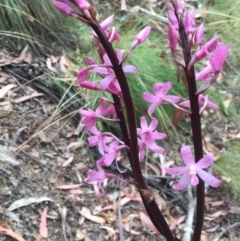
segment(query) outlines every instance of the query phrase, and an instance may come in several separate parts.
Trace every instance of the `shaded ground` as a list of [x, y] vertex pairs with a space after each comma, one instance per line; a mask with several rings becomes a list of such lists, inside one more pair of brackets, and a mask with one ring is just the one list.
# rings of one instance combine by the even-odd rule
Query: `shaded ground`
[[[76, 120], [67, 118], [70, 112], [66, 110], [60, 113], [55, 112], [57, 105], [56, 101], [49, 93], [41, 92], [33, 85], [34, 81], [30, 84], [22, 83], [20, 79], [6, 71], [13, 67], [5, 63], [0, 79], [1, 88], [0, 93], [1, 98], [0, 141], [0, 195], [0, 240], [15, 240], [2, 233], [12, 229], [15, 234], [27, 241], [34, 240], [93, 240], [120, 240], [120, 233], [124, 236], [124, 240], [161, 240], [149, 222], [135, 186], [125, 186], [109, 180], [108, 186], [105, 190], [107, 194], [105, 199], [101, 200], [96, 197], [94, 186], [83, 183], [89, 167], [93, 169], [97, 156], [94, 151], [88, 149], [85, 140], [81, 135], [81, 129], [77, 129]], [[224, 190], [208, 189], [205, 206], [206, 212], [202, 240], [223, 240], [236, 241], [240, 239], [240, 207]], [[151, 155], [147, 165], [143, 167], [146, 177], [158, 203], [171, 227], [179, 238], [186, 230], [184, 225], [188, 209], [189, 197], [187, 191], [179, 193], [171, 190], [169, 179], [157, 179], [155, 175], [163, 175], [159, 158]], [[215, 150], [215, 156], [219, 155], [222, 148], [221, 135], [236, 127], [233, 123], [226, 128], [227, 120], [219, 118], [213, 119], [209, 113], [205, 113], [209, 116], [204, 135], [205, 148]], [[174, 149], [171, 144], [164, 144], [168, 153], [167, 162], [179, 159], [178, 150]], [[44, 213], [47, 209], [47, 239], [43, 238], [46, 234]], [[191, 134], [182, 128], [183, 135], [188, 139]], [[128, 167], [127, 161], [123, 156], [122, 160], [123, 166]], [[15, 65], [22, 66], [23, 60], [16, 61]], [[126, 174], [126, 178], [131, 178], [131, 171]], [[43, 67], [46, 67], [43, 61]]]

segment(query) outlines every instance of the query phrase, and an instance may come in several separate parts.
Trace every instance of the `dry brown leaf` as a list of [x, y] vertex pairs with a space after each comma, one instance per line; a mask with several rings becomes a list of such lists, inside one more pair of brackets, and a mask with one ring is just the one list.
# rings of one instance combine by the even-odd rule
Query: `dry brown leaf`
[[7, 235], [19, 241], [27, 241], [24, 239], [20, 236], [15, 233], [10, 229], [7, 229], [0, 226], [0, 233]]
[[61, 189], [65, 189], [66, 190], [80, 187], [82, 184], [67, 184], [69, 185], [64, 185], [58, 186], [55, 188]]
[[31, 197], [29, 198], [23, 198], [13, 202], [9, 207], [7, 210], [10, 211], [12, 211], [21, 207], [27, 206], [31, 204], [40, 203], [40, 202], [49, 201], [53, 202], [54, 201], [50, 198], [46, 197]]
[[212, 206], [220, 206], [224, 204], [224, 203], [223, 199], [222, 201], [212, 201], [214, 202], [208, 201], [206, 199], [206, 203], [210, 204]]
[[204, 231], [209, 232], [214, 232], [219, 228], [219, 224], [218, 224], [213, 227], [206, 230]]
[[53, 137], [49, 138], [46, 136], [45, 132], [41, 131], [38, 135], [42, 143], [51, 143], [53, 139]]
[[4, 102], [0, 103], [0, 117], [4, 117], [10, 114], [13, 109], [13, 104], [9, 101]]
[[66, 73], [69, 73], [68, 69], [69, 69], [71, 63], [70, 62], [67, 57], [63, 55], [63, 57], [62, 55], [59, 62], [61, 70]]
[[173, 116], [172, 121], [173, 125], [177, 125], [179, 121], [183, 115], [184, 114], [182, 110], [178, 109], [176, 109]]
[[82, 141], [78, 140], [80, 141], [70, 143], [67, 147], [67, 149], [76, 149], [80, 147], [84, 146], [84, 144], [85, 144], [83, 140]]
[[41, 217], [41, 221], [39, 227], [39, 231], [42, 237], [47, 238], [48, 234], [47, 225], [47, 220], [46, 222], [47, 218], [47, 207], [42, 213]]
[[209, 214], [205, 215], [204, 219], [207, 220], [212, 221], [217, 218], [221, 216], [221, 215], [225, 215], [227, 213], [225, 211], [221, 210], [219, 211], [218, 211], [212, 214]]
[[156, 232], [155, 233], [159, 234], [159, 232], [155, 227], [150, 219], [145, 213], [141, 212], [139, 212], [139, 217], [141, 221], [143, 226], [151, 230], [152, 231]]
[[13, 100], [14, 103], [20, 103], [30, 99], [33, 98], [41, 96], [45, 96], [44, 95], [43, 93], [39, 93], [35, 92], [30, 95], [20, 97]]
[[136, 231], [132, 229], [131, 225], [129, 223], [125, 223], [123, 224], [125, 231], [126, 231], [133, 235], [141, 235], [141, 232]]
[[26, 57], [29, 49], [29, 47], [27, 44], [23, 49], [18, 58], [17, 57], [14, 61], [20, 62], [25, 60]]
[[76, 232], [76, 240], [78, 241], [79, 240], [83, 240], [85, 235], [83, 234], [81, 230], [77, 229]]
[[155, 174], [160, 176], [161, 172], [160, 174], [160, 170], [159, 167], [150, 163], [147, 163], [147, 166], [151, 168], [154, 172]]
[[67, 161], [62, 164], [62, 167], [67, 167], [73, 160], [74, 156], [70, 156], [72, 157], [69, 157]]
[[0, 99], [5, 97], [5, 96], [8, 92], [10, 90], [18, 86], [14, 84], [9, 84], [0, 89]]
[[90, 220], [96, 223], [103, 224], [105, 223], [105, 219], [101, 217], [92, 215], [89, 209], [85, 207], [83, 207], [79, 212], [82, 216], [89, 220]]

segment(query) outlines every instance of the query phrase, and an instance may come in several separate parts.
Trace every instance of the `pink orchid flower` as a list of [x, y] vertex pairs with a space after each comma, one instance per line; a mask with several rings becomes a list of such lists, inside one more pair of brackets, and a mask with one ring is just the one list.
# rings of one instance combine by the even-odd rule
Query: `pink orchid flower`
[[142, 96], [145, 101], [148, 102], [152, 103], [148, 110], [148, 113], [151, 118], [153, 113], [159, 105], [167, 103], [174, 104], [180, 100], [180, 97], [178, 96], [166, 95], [169, 90], [172, 86], [171, 82], [168, 82], [164, 84], [162, 83], [158, 83], [154, 84], [153, 89], [153, 91], [155, 95], [145, 92], [144, 92]]
[[209, 153], [206, 155], [196, 163], [192, 154], [190, 146], [183, 146], [181, 149], [181, 154], [183, 161], [184, 162], [186, 166], [184, 167], [178, 167], [170, 168], [166, 167], [166, 172], [171, 175], [182, 175], [178, 183], [173, 185], [173, 188], [177, 190], [182, 190], [186, 188], [189, 183], [190, 185], [194, 186], [198, 185], [199, 181], [199, 177], [205, 182], [211, 186], [216, 187], [218, 187], [221, 183], [222, 182], [211, 174], [202, 169], [209, 167], [213, 162], [214, 158], [213, 154]]
[[[217, 105], [212, 102], [208, 100], [208, 96], [207, 95], [205, 96], [201, 94], [200, 94], [198, 98], [199, 107], [200, 106], [205, 106], [205, 105], [209, 107], [209, 108], [213, 110], [217, 110], [220, 108]], [[190, 102], [191, 101], [187, 100], [182, 102], [178, 105], [185, 107], [190, 107]], [[200, 110], [201, 114], [204, 110]]]
[[[105, 151], [105, 155], [100, 158], [97, 162], [98, 167], [99, 166], [103, 166], [101, 165], [107, 166], [107, 167], [111, 165], [113, 161], [117, 158], [118, 154], [121, 149], [129, 149], [129, 147], [123, 144], [123, 142], [118, 141], [120, 140], [114, 140], [109, 146], [105, 146], [104, 151]], [[123, 172], [125, 171], [121, 171], [118, 167], [117, 162], [116, 160], [116, 164], [119, 172]]]
[[225, 44], [221, 42], [219, 42], [216, 47], [215, 51], [214, 51], [213, 55], [210, 55], [208, 51], [207, 54], [210, 64], [211, 65], [213, 74], [219, 74], [222, 70], [224, 64], [228, 54], [228, 49], [229, 51], [230, 44]]
[[157, 119], [153, 118], [149, 126], [148, 125], [145, 117], [143, 115], [140, 120], [140, 124], [141, 128], [137, 128], [137, 132], [138, 136], [142, 139], [138, 139], [139, 149], [139, 155], [140, 161], [142, 161], [145, 155], [145, 149], [147, 148], [155, 152], [162, 154], [164, 153], [164, 148], [163, 148], [159, 146], [155, 143], [155, 140], [161, 140], [165, 138], [166, 138], [166, 134], [162, 133], [160, 133], [155, 130], [158, 124], [158, 123]]
[[[84, 131], [88, 131], [89, 130], [96, 125], [96, 123], [97, 119], [101, 119], [105, 121], [116, 122], [120, 120], [116, 119], [115, 118], [115, 110], [113, 106], [111, 105], [107, 107], [106, 106], [106, 99], [104, 98], [102, 98], [100, 102], [100, 106], [94, 111], [91, 109], [90, 108], [87, 110], [80, 109], [79, 112], [80, 115], [84, 116], [84, 117], [81, 122], [81, 123], [86, 125]], [[114, 119], [112, 119], [104, 117], [105, 115], [109, 115], [112, 114], [114, 115]]]
[[98, 166], [98, 171], [96, 171], [89, 169], [88, 174], [88, 178], [84, 181], [88, 183], [97, 182], [98, 192], [99, 190], [99, 195], [100, 197], [104, 197], [104, 193], [101, 192], [103, 181], [108, 178], [114, 178], [119, 181], [126, 183], [127, 181], [124, 180], [118, 177], [118, 176], [111, 173], [105, 173], [101, 167], [102, 166]]
[[109, 132], [101, 132], [95, 127], [97, 126], [93, 126], [89, 131], [93, 135], [87, 138], [89, 143], [89, 146], [92, 147], [96, 145], [98, 145], [99, 154], [104, 155], [105, 152], [104, 151], [106, 147], [106, 144], [113, 141], [114, 140], [118, 139], [116, 138], [115, 138], [113, 134]]
[[[111, 66], [112, 66], [111, 62], [107, 54], [104, 54], [103, 58], [105, 67], [104, 66], [98, 67], [93, 68], [93, 72], [94, 72], [104, 77], [99, 85], [101, 90], [106, 90], [110, 87], [112, 83], [116, 83], [118, 84], [115, 74]], [[137, 73], [137, 68], [131, 65], [125, 65], [127, 66], [123, 66], [123, 69], [124, 73]], [[117, 50], [116, 53], [117, 56], [120, 64], [121, 60], [122, 62], [124, 51], [122, 50]]]

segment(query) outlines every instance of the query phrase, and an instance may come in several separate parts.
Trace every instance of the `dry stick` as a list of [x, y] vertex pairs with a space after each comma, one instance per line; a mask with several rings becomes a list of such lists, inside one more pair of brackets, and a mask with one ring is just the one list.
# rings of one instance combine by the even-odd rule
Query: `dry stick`
[[189, 202], [188, 211], [187, 217], [184, 229], [184, 234], [182, 240], [183, 241], [190, 241], [191, 239], [191, 235], [193, 231], [192, 227], [193, 225], [194, 216], [196, 204], [196, 198], [193, 197], [192, 190], [192, 188], [189, 184], [188, 189], [188, 198]]
[[240, 226], [240, 222], [236, 222], [238, 223], [235, 223], [231, 225], [226, 229], [221, 232], [218, 237], [213, 240], [214, 241], [219, 241], [220, 238], [227, 232], [231, 229], [235, 227]]
[[136, 14], [135, 13], [141, 12], [145, 14], [149, 17], [153, 18], [159, 21], [167, 24], [169, 22], [167, 18], [160, 15], [154, 13], [138, 6], [133, 7], [130, 11], [130, 13]]

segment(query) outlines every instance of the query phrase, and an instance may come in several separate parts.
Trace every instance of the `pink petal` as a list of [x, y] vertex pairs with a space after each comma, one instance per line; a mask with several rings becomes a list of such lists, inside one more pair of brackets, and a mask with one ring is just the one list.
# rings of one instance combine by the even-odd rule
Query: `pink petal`
[[162, 83], [157, 83], [153, 85], [153, 90], [154, 94], [158, 96], [159, 95], [161, 95], [161, 90], [164, 84]]
[[167, 167], [165, 168], [167, 173], [171, 175], [177, 175], [188, 174], [189, 172], [189, 168], [187, 167], [175, 167], [171, 168]]
[[85, 61], [89, 64], [87, 65], [94, 65], [98, 63], [93, 59], [94, 58], [89, 57], [85, 57]]
[[181, 98], [178, 96], [169, 95], [165, 97], [165, 101], [170, 103], [174, 103], [178, 102]]
[[184, 162], [186, 166], [195, 165], [194, 157], [193, 157], [190, 146], [183, 146], [181, 149], [181, 154], [183, 161]]
[[182, 102], [178, 105], [185, 107], [190, 107], [190, 102], [191, 101], [187, 100]]
[[149, 130], [153, 131], [154, 130], [155, 130], [158, 124], [158, 122], [156, 118], [152, 118], [152, 120], [149, 126]]
[[203, 170], [199, 169], [197, 169], [197, 173], [200, 178], [205, 182], [211, 186], [216, 187], [218, 187], [221, 183], [221, 181], [209, 173]]
[[95, 146], [98, 142], [98, 136], [91, 136], [87, 138], [88, 140], [89, 146], [91, 147]]
[[213, 163], [214, 159], [214, 155], [211, 153], [209, 153], [202, 158], [202, 159], [197, 162], [196, 167], [197, 168], [203, 169], [208, 167]]
[[145, 92], [142, 94], [142, 98], [147, 102], [153, 103], [157, 101], [158, 101], [158, 99], [155, 95]]
[[143, 115], [140, 119], [140, 125], [143, 131], [144, 130], [148, 128], [148, 125], [145, 117]]
[[151, 136], [154, 140], [161, 140], [166, 138], [167, 136], [165, 133], [153, 132], [152, 131]]
[[197, 176], [198, 175], [194, 175], [192, 176], [191, 177], [191, 185], [194, 186], [198, 185], [199, 184], [199, 180]]
[[189, 183], [190, 185], [191, 177], [188, 173], [184, 174], [183, 174], [178, 183], [173, 185], [173, 188], [180, 191], [181, 190], [185, 189], [186, 188]]
[[103, 79], [102, 80], [99, 86], [101, 90], [106, 90], [110, 84], [115, 78], [115, 75], [113, 74], [111, 74], [107, 76]]
[[157, 109], [160, 104], [161, 103], [154, 103], [149, 107], [148, 112], [149, 116], [153, 117], [152, 116], [153, 112]]
[[85, 67], [81, 69], [80, 69], [77, 74], [77, 84], [81, 84], [81, 82], [86, 81], [89, 73], [90, 69], [89, 67]]
[[91, 109], [86, 110], [82, 109], [80, 109], [79, 112], [79, 114], [84, 116], [91, 117], [95, 115], [95, 112]]
[[93, 83], [89, 81], [84, 81], [79, 84], [79, 85], [87, 89], [94, 90], [99, 90], [99, 85], [95, 83]]
[[111, 16], [104, 20], [100, 25], [104, 31], [111, 25], [114, 19], [114, 15], [111, 15]]
[[212, 69], [211, 65], [208, 65], [199, 72], [195, 74], [196, 81], [197, 80], [202, 81], [206, 81], [210, 80], [210, 74], [212, 73]]
[[124, 73], [133, 73], [137, 74], [137, 72], [138, 72], [136, 67], [131, 65], [125, 65], [127, 66], [123, 66], [123, 69]]
[[102, 67], [95, 67], [91, 70], [94, 72], [100, 74], [108, 75], [109, 74], [109, 70], [112, 70], [110, 68]]
[[214, 110], [218, 110], [219, 108], [217, 105], [210, 101], [208, 101], [208, 105], [210, 109]]
[[167, 93], [171, 88], [172, 87], [172, 83], [171, 82], [167, 82], [164, 84], [163, 85], [161, 89], [161, 95], [166, 95]]
[[105, 158], [104, 161], [104, 165], [108, 167], [109, 166], [110, 166], [116, 157], [116, 152], [109, 152]]

